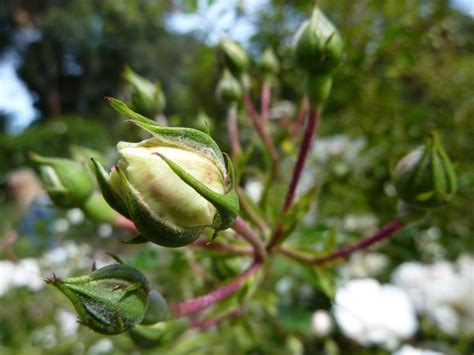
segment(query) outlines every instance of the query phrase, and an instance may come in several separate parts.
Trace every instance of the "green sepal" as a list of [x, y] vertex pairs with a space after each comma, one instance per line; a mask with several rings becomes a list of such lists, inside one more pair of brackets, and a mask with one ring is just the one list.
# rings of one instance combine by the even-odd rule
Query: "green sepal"
[[153, 125], [159, 126], [159, 123], [144, 116], [136, 112], [131, 109], [123, 102], [117, 99], [109, 97], [106, 97], [105, 100], [118, 112], [130, 118], [138, 121], [141, 122]]
[[132, 123], [152, 134], [159, 142], [165, 145], [181, 148], [185, 148], [209, 155], [209, 149], [211, 150], [212, 154], [211, 158], [224, 166], [224, 158], [216, 142], [206, 133], [192, 128], [174, 127], [165, 127], [152, 120], [145, 117], [131, 110], [126, 104], [119, 100], [111, 98], [107, 98], [108, 101], [116, 111], [125, 115], [130, 118]]
[[130, 215], [126, 206], [126, 205], [119, 195], [110, 185], [108, 180], [109, 176], [108, 174], [99, 162], [93, 158], [91, 158], [93, 165], [95, 174], [101, 191], [104, 198], [109, 205], [118, 212], [130, 220]]
[[185, 171], [185, 170], [162, 154], [158, 153], [154, 153], [162, 158], [174, 172], [177, 175], [187, 184], [215, 207], [218, 212], [212, 226], [215, 230], [215, 232], [229, 228], [234, 222], [239, 213], [239, 203], [237, 194], [234, 187], [234, 174], [232, 164], [228, 156], [226, 154], [226, 166], [229, 178], [229, 182], [227, 188], [227, 192], [223, 195], [215, 192], [209, 188], [204, 184]]
[[130, 330], [129, 335], [136, 346], [143, 348], [147, 348], [163, 347], [172, 342], [176, 342], [179, 338], [189, 327], [189, 321], [186, 319], [174, 319], [163, 322], [161, 322], [151, 325], [139, 325]]
[[143, 244], [149, 242], [149, 240], [141, 235], [139, 235], [127, 241], [122, 242], [125, 244], [132, 244], [130, 245], [139, 244]]
[[130, 218], [134, 223], [141, 236], [151, 242], [166, 247], [179, 247], [187, 245], [195, 241], [199, 236], [203, 229], [204, 228], [197, 228], [193, 230], [177, 230], [163, 223], [147, 209], [143, 203], [137, 199], [138, 193], [130, 183], [125, 175], [118, 166], [116, 171], [119, 173], [127, 207], [130, 214]]

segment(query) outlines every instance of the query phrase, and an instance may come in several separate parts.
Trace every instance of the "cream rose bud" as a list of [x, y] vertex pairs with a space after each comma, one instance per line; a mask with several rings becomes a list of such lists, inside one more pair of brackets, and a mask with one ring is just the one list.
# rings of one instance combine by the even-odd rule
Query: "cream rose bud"
[[232, 165], [228, 157], [223, 155], [218, 146], [210, 136], [203, 132], [188, 128], [162, 127], [155, 122], [133, 112], [123, 103], [114, 99], [108, 100], [116, 110], [130, 117], [132, 122], [152, 134], [152, 138], [138, 143], [120, 142], [117, 146], [121, 158], [109, 176], [96, 160], [94, 164], [97, 178], [105, 199], [117, 211], [133, 221], [140, 234], [132, 243], [137, 243], [149, 241], [167, 247], [177, 247], [189, 244], [196, 240], [207, 227], [214, 229], [214, 236], [219, 231], [230, 227], [234, 222], [239, 210], [238, 198], [234, 189], [234, 181]]
[[[133, 143], [119, 142], [118, 147], [121, 158], [119, 164], [120, 169], [122, 169], [131, 185], [135, 188], [143, 203], [147, 205], [154, 215], [163, 222], [175, 228], [195, 228], [212, 224], [216, 213], [216, 208], [179, 177], [157, 153], [161, 154], [179, 165], [195, 178], [203, 183], [214, 192], [223, 194], [225, 190], [224, 177], [216, 164], [206, 157], [193, 152], [173, 147], [161, 147], [147, 146], [149, 140], [141, 143]], [[115, 187], [119, 193], [120, 187]]]

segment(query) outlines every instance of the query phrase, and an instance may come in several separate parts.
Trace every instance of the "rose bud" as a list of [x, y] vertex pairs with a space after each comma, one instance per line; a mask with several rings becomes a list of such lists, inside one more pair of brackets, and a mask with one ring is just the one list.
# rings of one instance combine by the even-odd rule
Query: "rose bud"
[[168, 316], [168, 306], [166, 301], [163, 296], [156, 291], [155, 290], [151, 290], [148, 296], [148, 305], [145, 316], [141, 324], [144, 325], [151, 325], [166, 320]]
[[30, 153], [30, 158], [38, 167], [41, 179], [45, 189], [54, 203], [59, 207], [66, 208], [80, 207], [91, 194], [94, 190], [94, 180], [84, 164], [73, 160], [60, 158], [43, 157], [35, 153]]
[[264, 77], [273, 76], [277, 74], [279, 70], [279, 61], [271, 47], [267, 47], [264, 51], [261, 56], [258, 63], [260, 70], [261, 70]]
[[249, 66], [250, 62], [247, 54], [241, 46], [237, 43], [230, 40], [226, 39], [221, 41], [219, 45], [224, 57], [225, 66], [229, 68], [229, 69], [235, 77], [240, 78], [243, 73], [246, 72]]
[[395, 169], [395, 186], [400, 197], [403, 201], [409, 205], [426, 208], [436, 207], [445, 203], [453, 196], [456, 190], [456, 176], [451, 162], [445, 151], [442, 147], [436, 134], [433, 132], [428, 135], [423, 146], [416, 149], [400, 160]]
[[242, 95], [242, 91], [240, 83], [236, 80], [228, 70], [224, 70], [223, 74], [217, 85], [216, 94], [217, 98], [221, 101], [229, 105], [236, 102], [240, 99]]
[[160, 322], [149, 326], [143, 325], [139, 325], [131, 329], [128, 334], [134, 343], [138, 346], [145, 349], [165, 346], [173, 342], [177, 341], [180, 336], [190, 327], [188, 319], [173, 319], [164, 322]]
[[343, 41], [338, 31], [328, 18], [324, 15], [320, 9], [317, 7], [314, 9], [310, 20], [305, 21], [300, 27], [295, 37], [295, 54], [298, 65], [305, 71], [310, 74], [314, 74], [318, 75], [328, 73], [337, 67], [341, 60], [343, 52]]
[[229, 228], [234, 222], [239, 210], [238, 198], [234, 189], [233, 169], [229, 158], [221, 152], [214, 140], [204, 132], [189, 128], [162, 127], [157, 123], [132, 111], [123, 103], [114, 99], [109, 99], [109, 103], [118, 111], [130, 117], [131, 122], [152, 134], [152, 138], [136, 143], [121, 142], [117, 145], [121, 158], [110, 175], [94, 160], [96, 175], [104, 197], [109, 204], [120, 213], [132, 220], [141, 235], [132, 241], [136, 243], [150, 241], [159, 245], [169, 247], [178, 247], [193, 243], [208, 226], [214, 230], [214, 236], [221, 230]]
[[118, 334], [128, 330], [142, 322], [147, 309], [148, 297], [150, 291], [147, 279], [140, 271], [126, 264], [112, 264], [96, 270], [85, 276], [62, 279], [55, 276], [46, 280], [46, 282], [56, 287], [69, 298], [78, 314], [80, 323], [99, 333], [109, 335]]
[[166, 101], [159, 82], [154, 83], [135, 73], [130, 67], [126, 66], [122, 77], [127, 81], [132, 90], [131, 99], [133, 109], [146, 115], [153, 117], [162, 112], [165, 107]]

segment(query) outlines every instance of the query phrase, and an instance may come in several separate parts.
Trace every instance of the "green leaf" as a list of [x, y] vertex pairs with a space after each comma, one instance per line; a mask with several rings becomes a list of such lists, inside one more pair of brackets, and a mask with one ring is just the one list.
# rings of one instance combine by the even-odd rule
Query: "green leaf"
[[110, 185], [108, 181], [109, 175], [98, 161], [93, 158], [90, 160], [92, 161], [96, 177], [101, 191], [104, 198], [109, 205], [125, 217], [130, 218], [130, 215], [127, 208], [125, 204], [117, 193]]
[[210, 202], [215, 207], [219, 213], [217, 222], [213, 226], [217, 231], [229, 228], [234, 222], [239, 213], [239, 206], [238, 197], [234, 189], [234, 177], [232, 165], [229, 158], [226, 155], [227, 168], [230, 179], [230, 190], [226, 194], [222, 195], [213, 191], [200, 181], [195, 178], [178, 165], [160, 153], [154, 153], [162, 158], [168, 165], [184, 182], [190, 186], [204, 198]]

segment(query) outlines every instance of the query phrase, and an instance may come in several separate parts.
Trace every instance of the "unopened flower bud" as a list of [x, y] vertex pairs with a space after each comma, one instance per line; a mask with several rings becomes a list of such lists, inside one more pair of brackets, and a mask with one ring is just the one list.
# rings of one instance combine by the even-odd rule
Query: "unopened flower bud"
[[73, 160], [60, 158], [43, 157], [35, 153], [31, 153], [30, 158], [38, 167], [43, 185], [50, 197], [57, 206], [64, 208], [80, 207], [91, 194], [94, 190], [94, 180], [84, 164]]
[[124, 71], [123, 76], [130, 86], [132, 90], [132, 95], [131, 100], [133, 109], [145, 115], [153, 117], [162, 112], [165, 107], [165, 98], [159, 81], [154, 83], [135, 73], [130, 67], [126, 66]]
[[229, 105], [237, 101], [241, 98], [242, 92], [241, 86], [237, 79], [236, 80], [228, 70], [224, 70], [222, 76], [217, 85], [216, 94], [217, 98], [224, 103]]
[[162, 246], [177, 247], [189, 244], [196, 240], [206, 227], [212, 228], [215, 234], [219, 231], [230, 227], [234, 222], [239, 210], [238, 200], [234, 187], [233, 167], [228, 157], [224, 158], [218, 146], [210, 136], [203, 132], [189, 128], [161, 127], [155, 122], [133, 112], [123, 103], [114, 99], [108, 100], [115, 109], [131, 118], [131, 122], [151, 133], [153, 138], [137, 143], [119, 142], [118, 147], [121, 158], [109, 176], [99, 163], [94, 162], [97, 178], [103, 194], [108, 203], [121, 214], [132, 220], [141, 235], [137, 242], [150, 241]]
[[226, 67], [228, 67], [234, 76], [239, 78], [245, 72], [246, 72], [249, 66], [249, 59], [247, 54], [241, 46], [235, 42], [227, 39], [220, 42], [220, 49], [222, 50]]
[[258, 63], [259, 67], [262, 72], [264, 76], [272, 76], [278, 73], [279, 69], [279, 62], [273, 50], [269, 47], [264, 50], [264, 51], [261, 56]]
[[89, 218], [95, 222], [100, 223], [104, 223], [113, 224], [117, 217], [117, 212], [112, 208], [109, 205], [105, 200], [103, 195], [96, 191], [90, 195], [83, 204], [82, 209], [87, 216]]
[[80, 323], [99, 333], [110, 335], [122, 333], [137, 325], [143, 321], [147, 307], [149, 288], [148, 281], [140, 271], [126, 264], [112, 264], [96, 270], [85, 276], [62, 279], [55, 276], [46, 280], [46, 282], [56, 287], [69, 298], [78, 314]]
[[300, 27], [295, 37], [295, 50], [296, 60], [301, 69], [305, 71], [309, 74], [317, 75], [329, 73], [338, 66], [341, 60], [343, 52], [343, 42], [338, 31], [332, 23], [322, 12], [317, 6], [313, 11], [311, 19], [304, 22]]
[[189, 327], [189, 322], [184, 319], [174, 319], [163, 322], [160, 322], [149, 326], [143, 325], [139, 325], [130, 330], [129, 334], [131, 339], [137, 346], [147, 349], [166, 345], [177, 340]]
[[151, 290], [148, 296], [148, 305], [146, 313], [144, 318], [141, 324], [144, 325], [151, 325], [165, 320], [168, 316], [168, 306], [166, 301], [163, 296], [156, 291], [155, 290]]
[[441, 145], [436, 134], [433, 132], [428, 135], [423, 146], [416, 149], [400, 160], [395, 169], [395, 186], [400, 197], [403, 201], [409, 205], [426, 208], [436, 207], [445, 203], [453, 196], [456, 190], [456, 176], [451, 161]]

